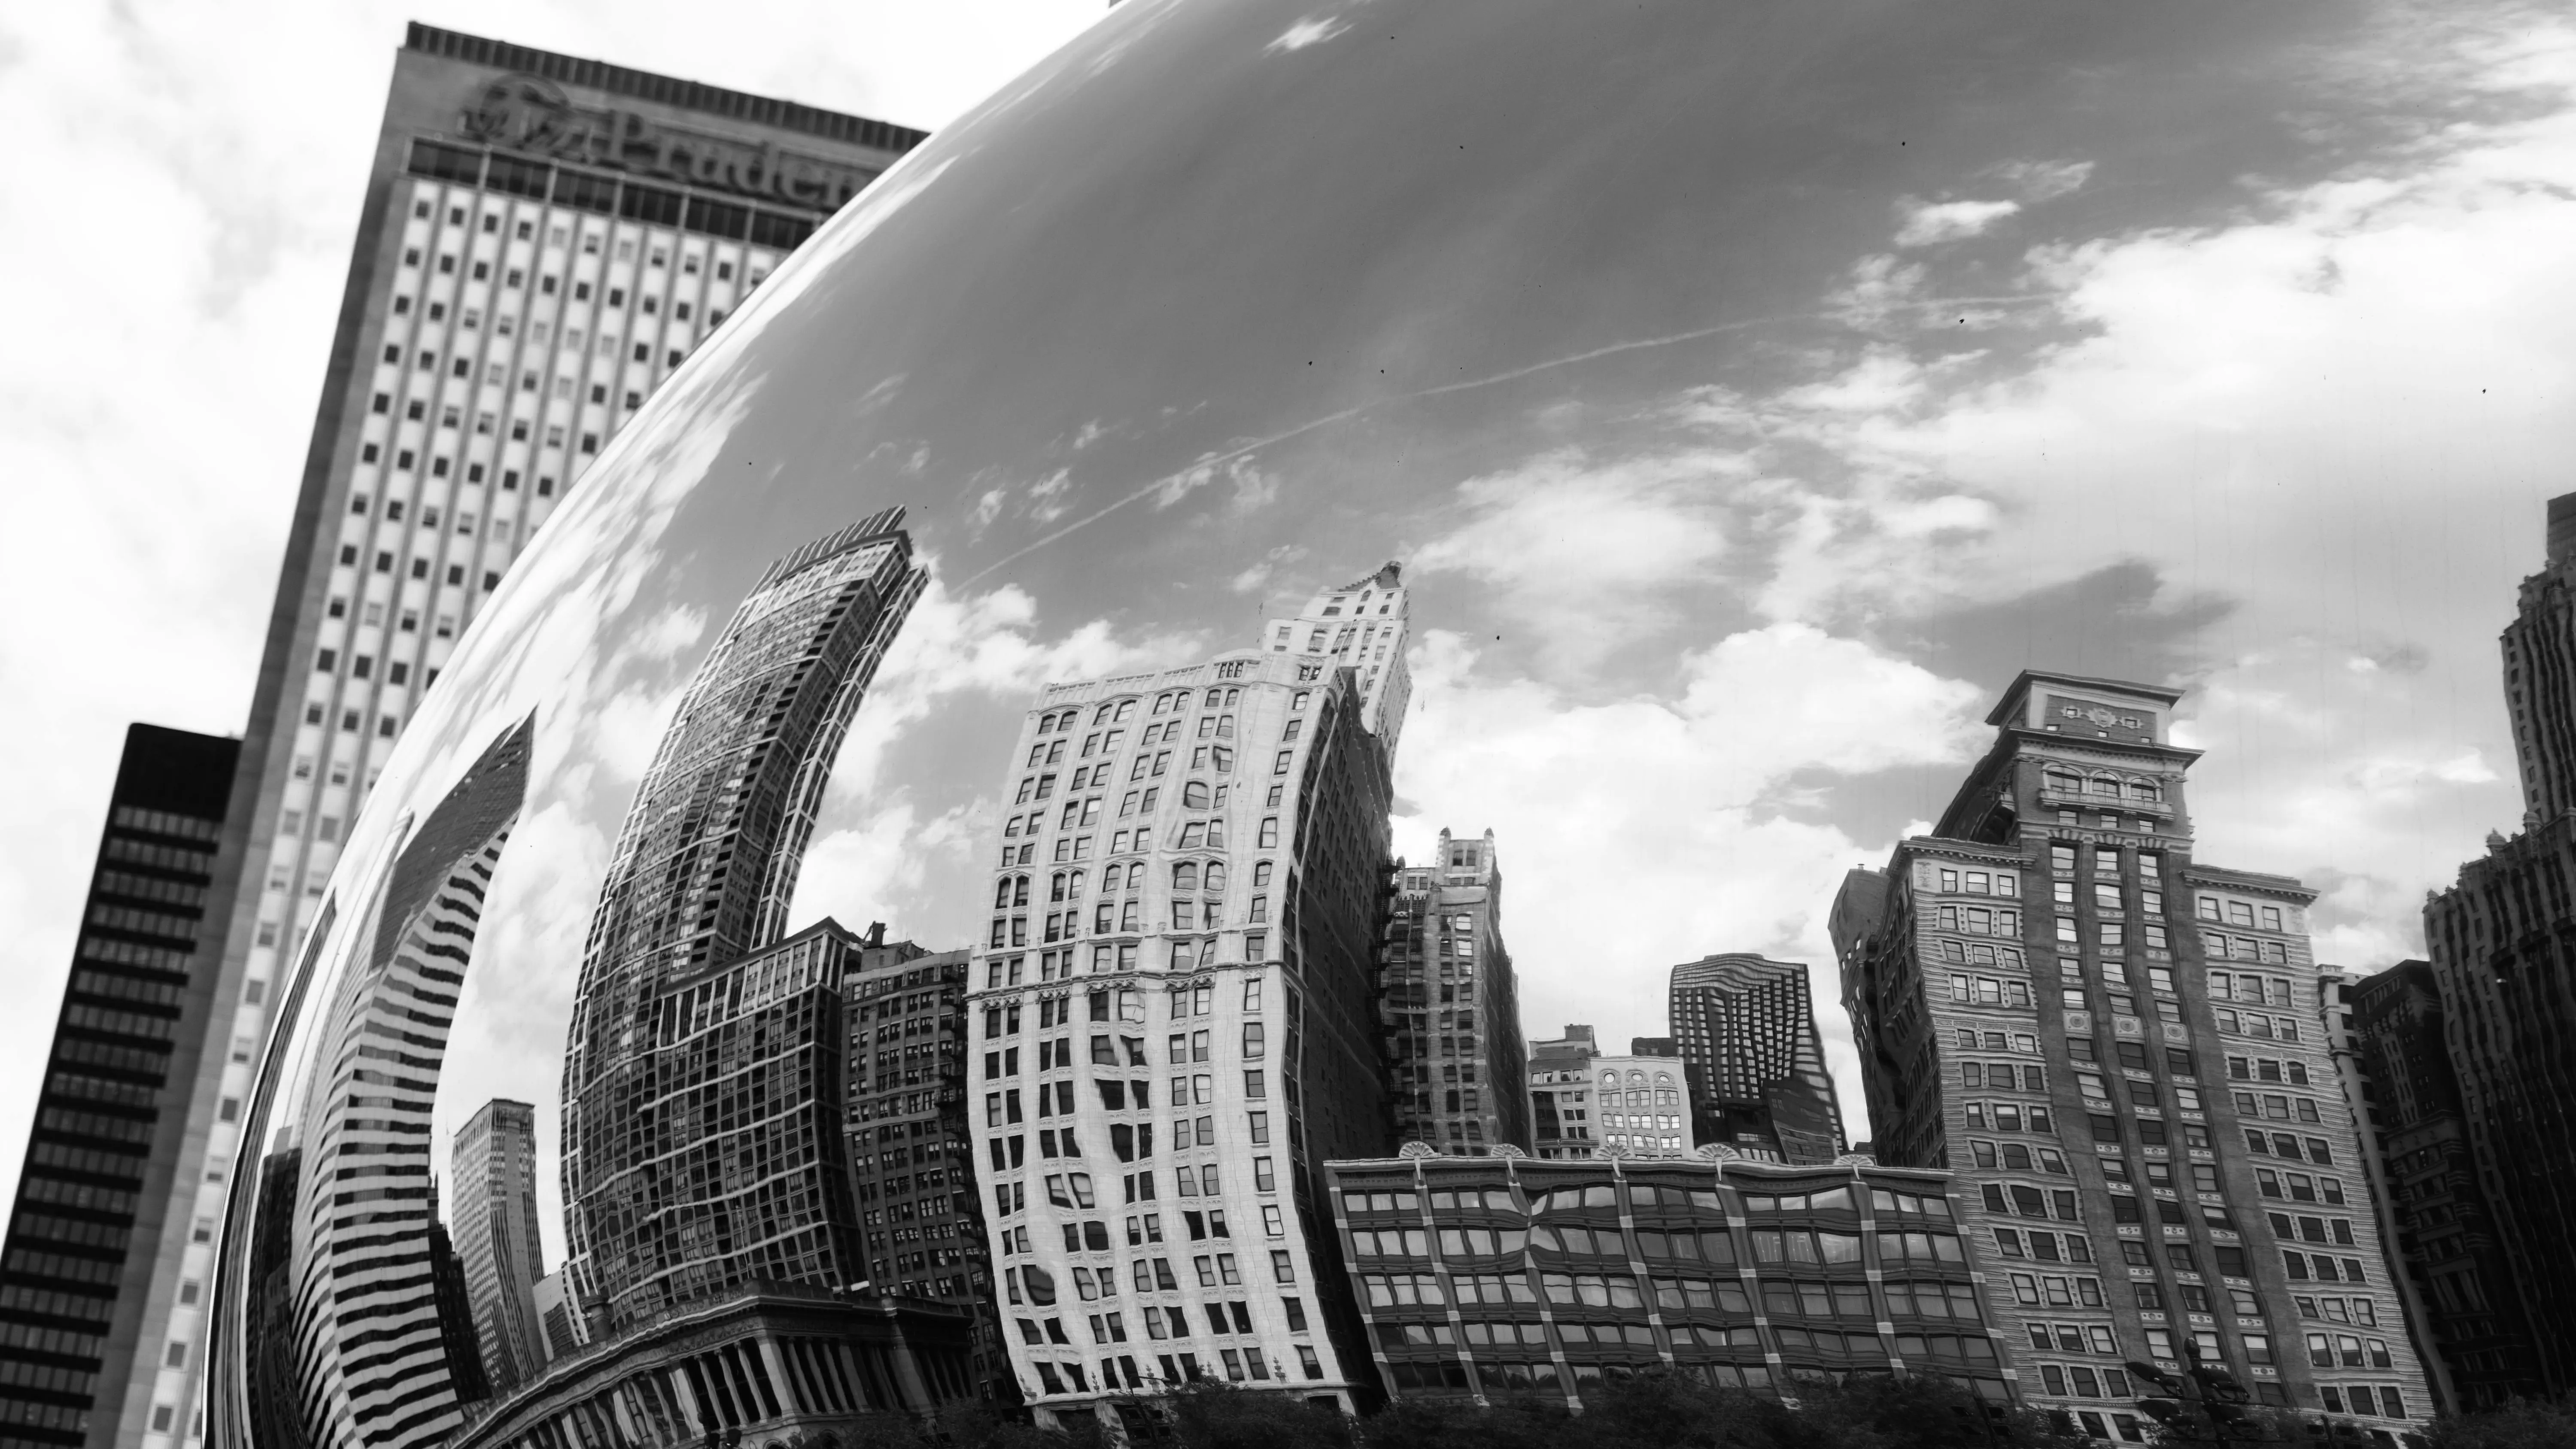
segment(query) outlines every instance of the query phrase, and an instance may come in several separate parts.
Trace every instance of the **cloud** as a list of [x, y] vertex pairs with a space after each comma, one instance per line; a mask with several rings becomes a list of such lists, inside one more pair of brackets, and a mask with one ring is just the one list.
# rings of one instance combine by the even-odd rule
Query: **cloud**
[[1920, 247], [1982, 235], [2003, 220], [2021, 212], [2021, 203], [2009, 200], [1978, 201], [1968, 200], [1931, 203], [1909, 200], [1904, 203], [1905, 217], [1894, 239], [1898, 247]]
[[1337, 17], [1323, 16], [1308, 16], [1293, 24], [1265, 47], [1267, 53], [1288, 53], [1326, 42], [1346, 32], [1350, 27], [1347, 21]]
[[1567, 448], [1542, 455], [1512, 469], [1468, 478], [1454, 490], [1461, 522], [1416, 550], [1410, 564], [1418, 573], [1463, 575], [1496, 587], [1500, 609], [1541, 634], [1557, 656], [1570, 660], [1591, 659], [1618, 637], [1664, 628], [1674, 617], [1665, 591], [1703, 576], [1729, 553], [1726, 494], [1751, 472], [1745, 458], [1700, 450], [1601, 460]]
[[986, 823], [997, 811], [990, 801], [953, 808], [923, 821], [910, 801], [901, 801], [874, 812], [852, 826], [817, 834], [806, 856], [791, 917], [797, 928], [828, 914], [853, 931], [865, 931], [872, 921], [888, 922], [896, 939], [932, 935], [919, 925], [937, 909], [934, 883], [972, 873], [971, 854], [984, 843]]
[[1240, 594], [1250, 594], [1264, 589], [1280, 571], [1306, 557], [1308, 551], [1303, 545], [1283, 544], [1271, 549], [1261, 560], [1237, 574], [1229, 582], [1230, 591]]
[[1446, 630], [1428, 633], [1412, 657], [1417, 701], [1397, 764], [1397, 790], [1413, 811], [1398, 823], [1398, 849], [1419, 860], [1443, 827], [1468, 835], [1495, 830], [1504, 874], [1503, 931], [1516, 963], [1524, 1024], [1536, 1036], [1569, 1019], [1602, 1026], [1605, 1039], [1661, 1033], [1668, 968], [1714, 951], [1753, 950], [1808, 963], [1842, 1090], [1856, 1118], [1861, 1098], [1823, 924], [1833, 885], [1853, 863], [1883, 861], [1894, 839], [1856, 840], [1834, 825], [1801, 818], [1782, 800], [1795, 778], [1851, 779], [1894, 768], [1965, 763], [1975, 743], [1979, 689], [1939, 677], [1857, 640], [1782, 622], [1732, 634], [1686, 657], [1679, 693], [1586, 704], [1523, 674], [1495, 679], [1468, 642]]
[[2080, 189], [2089, 178], [2094, 166], [2091, 161], [2076, 162], [2054, 161], [2049, 162], [2017, 161], [1995, 168], [1994, 174], [2019, 193], [2025, 203], [2038, 204]]

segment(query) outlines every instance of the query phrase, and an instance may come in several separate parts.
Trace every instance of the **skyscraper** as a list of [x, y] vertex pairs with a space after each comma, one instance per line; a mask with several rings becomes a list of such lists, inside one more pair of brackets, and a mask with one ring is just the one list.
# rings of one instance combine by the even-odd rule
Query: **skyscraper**
[[1596, 1107], [1588, 1066], [1596, 1048], [1594, 1029], [1587, 1024], [1569, 1024], [1560, 1038], [1530, 1043], [1528, 1074], [1531, 1103], [1533, 1153], [1542, 1159], [1589, 1158], [1598, 1144]]
[[[2460, 1087], [2445, 1047], [2445, 1020], [2431, 964], [2413, 959], [2343, 984], [2343, 1000], [2329, 1004], [2328, 1035], [2349, 1021], [2349, 1041], [2337, 1043], [2346, 1083], [2366, 1113], [2362, 1145], [2374, 1179], [2372, 1196], [2395, 1235], [2393, 1265], [2411, 1279], [2410, 1315], [2420, 1353], [2429, 1348], [2428, 1374], [2454, 1411], [2492, 1407], [2508, 1397], [2541, 1393], [2533, 1358], [2535, 1346], [2510, 1264], [2501, 1250], [2486, 1189], [2472, 1159]], [[2356, 1323], [2338, 1333], [2399, 1325]], [[2309, 1186], [2294, 1176], [2287, 1185], [2296, 1196]]]
[[1330, 666], [1354, 669], [1363, 727], [1383, 741], [1390, 757], [1398, 744], [1410, 695], [1409, 666], [1406, 659], [1409, 596], [1401, 581], [1401, 566], [1390, 561], [1370, 577], [1315, 595], [1296, 617], [1268, 621], [1265, 650], [1330, 661]]
[[1796, 1164], [1830, 1164], [1845, 1148], [1837, 1093], [1825, 1062], [1805, 964], [1771, 961], [1752, 953], [1728, 953], [1674, 966], [1670, 976], [1670, 1025], [1689, 1074], [1694, 1134], [1700, 1143], [1725, 1143], [1749, 1155]]
[[2576, 916], [2565, 886], [2576, 860], [2576, 493], [2549, 501], [2546, 566], [2522, 582], [2516, 619], [2502, 632], [2504, 682], [2525, 800], [2525, 830], [2509, 838], [2490, 833], [2485, 856], [2462, 865], [2454, 886], [2427, 897], [2425, 933], [2448, 1056], [2460, 1094], [2469, 1154], [2484, 1194], [2490, 1224], [2530, 1332], [2533, 1371], [2548, 1394], [2576, 1390], [2576, 1155], [2576, 1080], [2570, 1080], [2565, 1022], [2576, 1019], [2576, 948], [2566, 943]]
[[1515, 975], [1499, 924], [1501, 878], [1491, 831], [1480, 840], [1455, 839], [1443, 829], [1432, 860], [1425, 866], [1404, 865], [1392, 873], [1390, 918], [1380, 949], [1387, 1054], [1398, 1139], [1421, 1141], [1452, 1155], [1483, 1155], [1496, 1145], [1530, 1149], [1529, 1100], [1521, 1085], [1529, 1068], [1519, 1022]]
[[847, 1123], [850, 1165], [865, 1242], [865, 1274], [881, 1291], [935, 1299], [965, 1311], [973, 1319], [972, 1352], [978, 1387], [1006, 1396], [1011, 1374], [992, 1306], [991, 1251], [979, 1194], [968, 1106], [968, 950], [930, 953], [910, 941], [885, 943], [883, 923], [875, 923], [842, 980], [849, 1024]]
[[450, 1234], [465, 1282], [485, 1382], [491, 1391], [506, 1391], [534, 1375], [548, 1358], [534, 1286], [544, 1275], [537, 1209], [535, 1109], [526, 1103], [496, 1098], [477, 1111], [456, 1133], [450, 1155]]
[[[1855, 875], [1832, 916], [1845, 999], [1862, 1057], [1876, 1155], [1889, 1164], [1953, 1167], [1966, 1227], [2008, 1286], [1995, 1305], [2028, 1348], [2021, 1388], [2042, 1405], [2101, 1412], [2082, 1390], [2102, 1364], [2137, 1358], [2180, 1367], [2191, 1349], [2229, 1368], [2265, 1403], [2329, 1412], [2381, 1430], [2428, 1411], [2426, 1384], [2402, 1332], [2335, 1334], [2329, 1299], [2350, 1319], [2357, 1301], [2382, 1325], [2400, 1322], [2364, 1191], [2356, 1131], [2333, 1094], [2333, 1066], [2316, 1026], [2319, 987], [2304, 928], [2311, 893], [2294, 880], [2196, 863], [2183, 777], [2198, 753], [2169, 743], [2175, 691], [2116, 681], [2025, 671], [1988, 718], [1998, 734], [1929, 835], [1902, 841], [1885, 876]], [[2315, 1191], [2313, 1201], [2289, 1193], [2293, 1173]]]
[[461, 1424], [464, 1388], [449, 1356], [433, 1252], [428, 1126], [444, 1056], [492, 876], [525, 798], [534, 728], [525, 720], [495, 739], [440, 802], [364, 866], [375, 926], [341, 947], [353, 953], [328, 1000], [312, 1000], [328, 1060], [348, 1067], [307, 1077], [304, 1100], [290, 1118], [308, 1137], [276, 1145], [300, 1150], [300, 1179], [272, 1184], [293, 1198], [298, 1255], [291, 1312], [300, 1374], [295, 1411], [311, 1444], [338, 1444], [360, 1436], [387, 1449], [410, 1449], [442, 1439]]
[[273, 984], [310, 924], [343, 836], [412, 705], [503, 575], [582, 471], [666, 375], [822, 220], [923, 136], [871, 120], [413, 24], [399, 52], [374, 158], [237, 768], [229, 815], [249, 841], [211, 981], [217, 1007], [171, 1060], [187, 1064], [164, 1106], [186, 1114], [181, 1170], [137, 1226], [152, 1235], [125, 1277], [145, 1312], [135, 1338], [160, 1346], [122, 1394], [112, 1441], [129, 1449], [170, 1449], [190, 1427], [160, 1409], [196, 1400], [198, 1223], [220, 1212], [233, 1155], [220, 1107], [247, 1092], [252, 1057], [274, 1016]]
[[[165, 1349], [159, 1334], [144, 1338], [145, 1294], [130, 1261], [170, 1231], [183, 1243], [185, 1306], [198, 1314], [211, 1270], [212, 1220], [164, 1221], [182, 1160], [190, 1156], [185, 1091], [209, 1042], [222, 900], [239, 863], [239, 830], [227, 833], [227, 793], [239, 742], [136, 724], [126, 736], [0, 1263], [0, 1442], [71, 1446], [113, 1443], [129, 1379], [149, 1388], [166, 1355], [192, 1353], [189, 1337]], [[173, 1396], [152, 1401], [145, 1421], [170, 1431], [187, 1402]], [[229, 1096], [206, 1113], [227, 1146], [241, 1100]]]
[[[1347, 1404], [1373, 1391], [1367, 1350], [1341, 1273], [1320, 1171], [1325, 1159], [1391, 1151], [1373, 974], [1388, 871], [1389, 747], [1373, 730], [1354, 642], [1350, 656], [1244, 650], [1194, 667], [1050, 687], [1029, 714], [1004, 778], [991, 929], [976, 956], [978, 1155], [987, 1175], [1004, 1316], [1019, 1386], [1044, 1421], [1201, 1376], [1293, 1389]], [[1402, 609], [1373, 583], [1347, 593], [1347, 607]]]
[[[761, 575], [697, 670], [635, 796], [592, 918], [569, 1026], [564, 1069], [562, 1165], [571, 1293], [618, 1330], [671, 1304], [755, 1274], [841, 1286], [860, 1278], [845, 1171], [807, 1200], [792, 1226], [767, 1219], [773, 1200], [753, 1181], [712, 1174], [667, 1181], [661, 1153], [678, 1145], [636, 1128], [688, 1103], [687, 1081], [657, 1068], [658, 1054], [717, 1051], [760, 1010], [777, 1019], [759, 1049], [787, 1052], [832, 1080], [802, 1080], [792, 1096], [830, 1114], [811, 1149], [840, 1164], [843, 1023], [839, 993], [855, 939], [833, 923], [780, 942], [797, 874], [832, 762], [876, 668], [925, 582], [894, 508], [792, 552]], [[788, 1234], [746, 1259], [726, 1251], [732, 1232], [700, 1230], [740, 1211], [763, 1221], [762, 1239]]]
[[2576, 492], [2552, 498], [2546, 508], [2545, 567], [2521, 582], [2516, 616], [2501, 635], [2507, 701], [2528, 826], [2546, 825], [2576, 808]]

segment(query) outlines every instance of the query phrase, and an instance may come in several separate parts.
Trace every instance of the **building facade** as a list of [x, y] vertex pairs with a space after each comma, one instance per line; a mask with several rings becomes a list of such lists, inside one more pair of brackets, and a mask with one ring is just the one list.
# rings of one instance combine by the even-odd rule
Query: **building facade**
[[549, 1358], [536, 1286], [545, 1277], [537, 1209], [536, 1109], [529, 1103], [494, 1098], [457, 1130], [451, 1145], [448, 1230], [465, 1283], [485, 1386], [504, 1391], [534, 1375]]
[[1576, 1151], [1569, 1143], [1566, 1157], [1616, 1156], [1659, 1158], [1684, 1157], [1696, 1146], [1692, 1133], [1693, 1105], [1688, 1087], [1686, 1067], [1678, 1056], [1666, 1054], [1592, 1054], [1582, 1068], [1587, 1086], [1594, 1142], [1591, 1152]]
[[[1371, 1351], [1393, 1395], [1475, 1396], [1559, 1395], [1578, 1409], [1587, 1389], [1655, 1367], [1719, 1386], [1778, 1392], [1796, 1374], [1899, 1371], [1945, 1375], [1998, 1402], [2010, 1398], [2010, 1342], [1986, 1303], [1998, 1286], [1961, 1235], [1947, 1173], [1847, 1164], [1792, 1169], [1740, 1160], [1544, 1162], [1510, 1158], [1465, 1160], [1422, 1153], [1391, 1160], [1333, 1162], [1328, 1169], [1352, 1287], [1370, 1330]], [[2091, 1429], [2107, 1435], [2106, 1405], [2095, 1405]], [[2121, 1374], [2114, 1364], [2084, 1367], [2086, 1375]]]
[[1502, 939], [1499, 918], [1500, 874], [1491, 831], [1480, 840], [1455, 839], [1444, 829], [1428, 866], [1399, 865], [1392, 875], [1392, 893], [1380, 958], [1384, 1030], [1397, 1137], [1456, 1155], [1480, 1155], [1499, 1145], [1530, 1149], [1528, 1097], [1518, 1088], [1527, 1071], [1513, 967]]
[[2546, 505], [2545, 566], [2520, 584], [2516, 615], [2500, 635], [2505, 691], [2528, 827], [2552, 822], [2576, 808], [2576, 492], [2552, 498]]
[[1541, 1159], [1588, 1158], [1599, 1141], [1595, 1134], [1595, 1104], [1588, 1068], [1595, 1049], [1595, 1033], [1590, 1025], [1569, 1024], [1560, 1038], [1533, 1042], [1528, 1051], [1533, 1153]]
[[[2182, 785], [2196, 753], [2169, 743], [2175, 691], [2115, 681], [2025, 671], [1988, 719], [1999, 734], [1930, 835], [1902, 841], [1886, 874], [1849, 882], [1831, 920], [1881, 1161], [1956, 1169], [1963, 1224], [2004, 1271], [1994, 1308], [2029, 1352], [2021, 1386], [2044, 1406], [2100, 1413], [2072, 1371], [2139, 1359], [2180, 1366], [2189, 1347], [2231, 1369], [2261, 1402], [2336, 1415], [2384, 1434], [2429, 1411], [2428, 1389], [2401, 1323], [2365, 1190], [2357, 1132], [2334, 1096], [2334, 1066], [2317, 1026], [2319, 982], [2304, 930], [2310, 893], [2294, 881], [2197, 863]], [[2386, 1330], [2346, 1336], [2324, 1305], [2331, 1298], [2350, 1317], [2358, 1300]]]
[[[229, 785], [239, 742], [137, 724], [127, 731], [0, 1260], [0, 1443], [103, 1447], [114, 1441], [129, 1380], [151, 1381], [169, 1355], [189, 1356], [212, 1264], [212, 1221], [166, 1222], [185, 1157], [186, 1092], [208, 1050], [227, 876], [238, 867], [240, 831], [226, 832]], [[180, 1257], [187, 1320], [172, 1339], [147, 1330], [149, 1284], [135, 1263], [173, 1231], [186, 1246]], [[144, 1421], [170, 1433], [187, 1404], [174, 1398], [155, 1401]], [[242, 1104], [238, 1095], [209, 1106], [227, 1144]], [[211, 1047], [221, 1059], [251, 1047], [226, 1040]]]
[[[2471, 1155], [2461, 1093], [2445, 1047], [2443, 1011], [2430, 962], [2413, 959], [2372, 975], [2347, 979], [2328, 1013], [2327, 1029], [2362, 1113], [2365, 1160], [2407, 1298], [2408, 1318], [2437, 1396], [2454, 1412], [2488, 1408], [2516, 1395], [2539, 1396], [2534, 1342]], [[2395, 1326], [2356, 1323], [2354, 1330]]]
[[942, 1302], [969, 1315], [971, 1369], [980, 1393], [1007, 1389], [1012, 1379], [993, 1306], [993, 1280], [968, 1110], [968, 950], [931, 953], [910, 942], [885, 943], [882, 924], [874, 924], [842, 981], [849, 1025], [847, 1128], [855, 1201], [861, 1219], [868, 1279], [883, 1291]]
[[138, 1340], [185, 1345], [127, 1376], [112, 1439], [128, 1449], [171, 1449], [194, 1429], [162, 1409], [197, 1401], [199, 1224], [221, 1213], [234, 1154], [221, 1104], [241, 1098], [274, 1018], [276, 983], [311, 924], [342, 838], [404, 722], [467, 625], [574, 481], [668, 375], [834, 209], [923, 137], [902, 127], [413, 24], [395, 64], [239, 757], [228, 811], [245, 844], [211, 984], [218, 1004], [184, 1052], [191, 1075], [172, 1089], [186, 1161], [148, 1219], [158, 1236], [127, 1276], [147, 1307]]
[[1727, 1143], [1746, 1155], [1797, 1164], [1828, 1164], [1846, 1150], [1837, 1091], [1825, 1061], [1805, 964], [1771, 961], [1752, 953], [1726, 953], [1675, 966], [1670, 975], [1669, 1021], [1688, 1072], [1694, 1134], [1700, 1143]]
[[772, 1282], [695, 1302], [628, 1335], [601, 1341], [557, 1362], [447, 1441], [456, 1449], [565, 1449], [569, 1446], [613, 1445], [658, 1449], [749, 1443], [868, 1443], [887, 1414], [922, 1416], [973, 1396], [963, 1314], [951, 1308], [918, 1303], [851, 1301], [819, 1288]]
[[1118, 1401], [1199, 1377], [1290, 1389], [1351, 1406], [1375, 1393], [1323, 1196], [1322, 1162], [1391, 1148], [1374, 976], [1388, 873], [1389, 752], [1369, 727], [1358, 665], [1293, 653], [1246, 651], [1190, 668], [1050, 687], [1029, 713], [1004, 780], [990, 931], [973, 959], [977, 1160], [984, 1165], [1003, 1316], [1018, 1388], [1045, 1424], [1068, 1414], [1114, 1415]]
[[1355, 672], [1362, 727], [1383, 742], [1390, 758], [1398, 744], [1410, 697], [1409, 665], [1407, 659], [1409, 593], [1402, 583], [1400, 565], [1390, 562], [1368, 578], [1314, 596], [1296, 617], [1267, 621], [1266, 652], [1290, 654], [1328, 669], [1348, 667]]
[[[438, 805], [397, 837], [391, 858], [367, 862], [366, 896], [379, 901], [376, 927], [341, 945], [352, 954], [330, 997], [305, 1003], [319, 1018], [321, 1050], [346, 1070], [311, 1074], [269, 1160], [282, 1161], [293, 1148], [299, 1176], [262, 1182], [292, 1199], [295, 1242], [289, 1314], [279, 1335], [295, 1345], [298, 1394], [273, 1408], [297, 1416], [303, 1440], [320, 1446], [358, 1439], [396, 1449], [434, 1444], [463, 1424], [470, 1379], [451, 1360], [431, 1243], [434, 1218], [429, 1129], [438, 1079], [491, 878], [524, 801], [534, 730], [526, 720], [494, 740]], [[237, 1198], [227, 1234], [266, 1218], [266, 1200], [246, 1213]]]
[[[2482, 1192], [2485, 1224], [2516, 1297], [2539, 1389], [2553, 1395], [2576, 1390], [2576, 1141], [2576, 1078], [2564, 1043], [2576, 1022], [2576, 910], [2566, 885], [2576, 861], [2576, 493], [2548, 502], [2546, 565], [2521, 584], [2517, 615], [2501, 636], [2505, 691], [2525, 802], [2524, 829], [2510, 838], [2490, 833], [2486, 856], [2463, 865], [2453, 886], [2427, 897], [2425, 933], [2448, 1063], [2458, 1090], [2468, 1163]], [[2428, 1247], [2465, 1248], [2473, 1235], [2436, 1234]], [[2507, 1310], [2481, 1288], [2479, 1302]], [[2481, 1322], [2474, 1308], [2463, 1323]]]
[[[875, 670], [925, 582], [891, 509], [780, 558], [755, 584], [699, 667], [635, 795], [590, 926], [569, 1024], [563, 1076], [563, 1175], [570, 1292], [613, 1331], [750, 1275], [846, 1285], [865, 1276], [849, 1216], [840, 1103], [846, 1046], [840, 989], [856, 939], [835, 925], [779, 940], [829, 769]], [[731, 1044], [704, 1034], [739, 1030], [796, 1057], [776, 1065], [792, 1082], [793, 1120], [775, 1124], [836, 1164], [810, 1198], [756, 1178], [813, 1169], [762, 1151], [675, 1190], [652, 1114], [672, 1093], [697, 1090], [685, 1064]], [[728, 1250], [736, 1208], [786, 1236], [763, 1241], [755, 1263]], [[792, 1230], [773, 1216], [790, 1195], [797, 1204]], [[794, 1044], [762, 1036], [772, 1015]]]

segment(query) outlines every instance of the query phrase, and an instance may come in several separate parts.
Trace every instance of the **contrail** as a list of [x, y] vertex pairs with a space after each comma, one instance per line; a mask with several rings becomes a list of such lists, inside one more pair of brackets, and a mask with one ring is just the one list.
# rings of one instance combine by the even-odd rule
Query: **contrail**
[[[1373, 399], [1194, 461], [1189, 467], [1158, 478], [1084, 516], [1033, 541], [961, 581], [960, 589], [1121, 509], [1182, 484], [1192, 474], [1210, 470], [1313, 431], [1347, 421], [1385, 407], [1492, 386], [1618, 354], [1668, 347], [1750, 328], [1834, 317], [1841, 313], [1811, 312], [1722, 323], [1675, 333], [1620, 342], [1483, 376]], [[1936, 298], [1888, 304], [1901, 307], [1942, 308], [1963, 305], [1996, 305], [2059, 301], [2058, 293]]]

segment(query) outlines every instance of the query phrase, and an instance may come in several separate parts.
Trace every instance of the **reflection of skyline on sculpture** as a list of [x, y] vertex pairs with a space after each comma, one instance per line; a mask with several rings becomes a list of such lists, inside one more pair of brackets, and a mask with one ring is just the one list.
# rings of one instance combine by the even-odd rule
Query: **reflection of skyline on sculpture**
[[[676, 1302], [759, 1278], [840, 1286], [861, 1277], [839, 1144], [837, 1072], [805, 1060], [802, 1087], [780, 1082], [781, 1102], [766, 1102], [767, 1080], [713, 1086], [722, 1064], [683, 1065], [711, 1044], [695, 1040], [671, 1062], [658, 1053], [773, 1002], [797, 1002], [800, 1050], [838, 1062], [840, 947], [828, 930], [774, 953], [817, 805], [845, 732], [890, 642], [925, 582], [892, 508], [779, 559], [753, 587], [700, 667], [635, 797], [591, 929], [565, 1052], [562, 1167], [570, 1259], [565, 1272], [585, 1311], [620, 1329]], [[702, 1140], [769, 1111], [829, 1114], [801, 1128], [812, 1136], [801, 1187], [781, 1194], [769, 1168], [722, 1158]], [[763, 971], [742, 960], [761, 951]]]
[[[402, 848], [370, 887], [371, 905], [358, 925], [368, 948], [323, 1007], [319, 1030], [328, 1058], [308, 1063], [303, 1106], [280, 1148], [301, 1150], [302, 1181], [294, 1185], [293, 1331], [303, 1432], [314, 1443], [429, 1444], [462, 1423], [432, 1254], [428, 1127], [459, 989], [463, 985], [488, 883], [525, 798], [533, 730], [524, 722], [503, 734], [423, 820], [396, 829]], [[281, 1152], [266, 1191], [287, 1189], [288, 1158]]]

